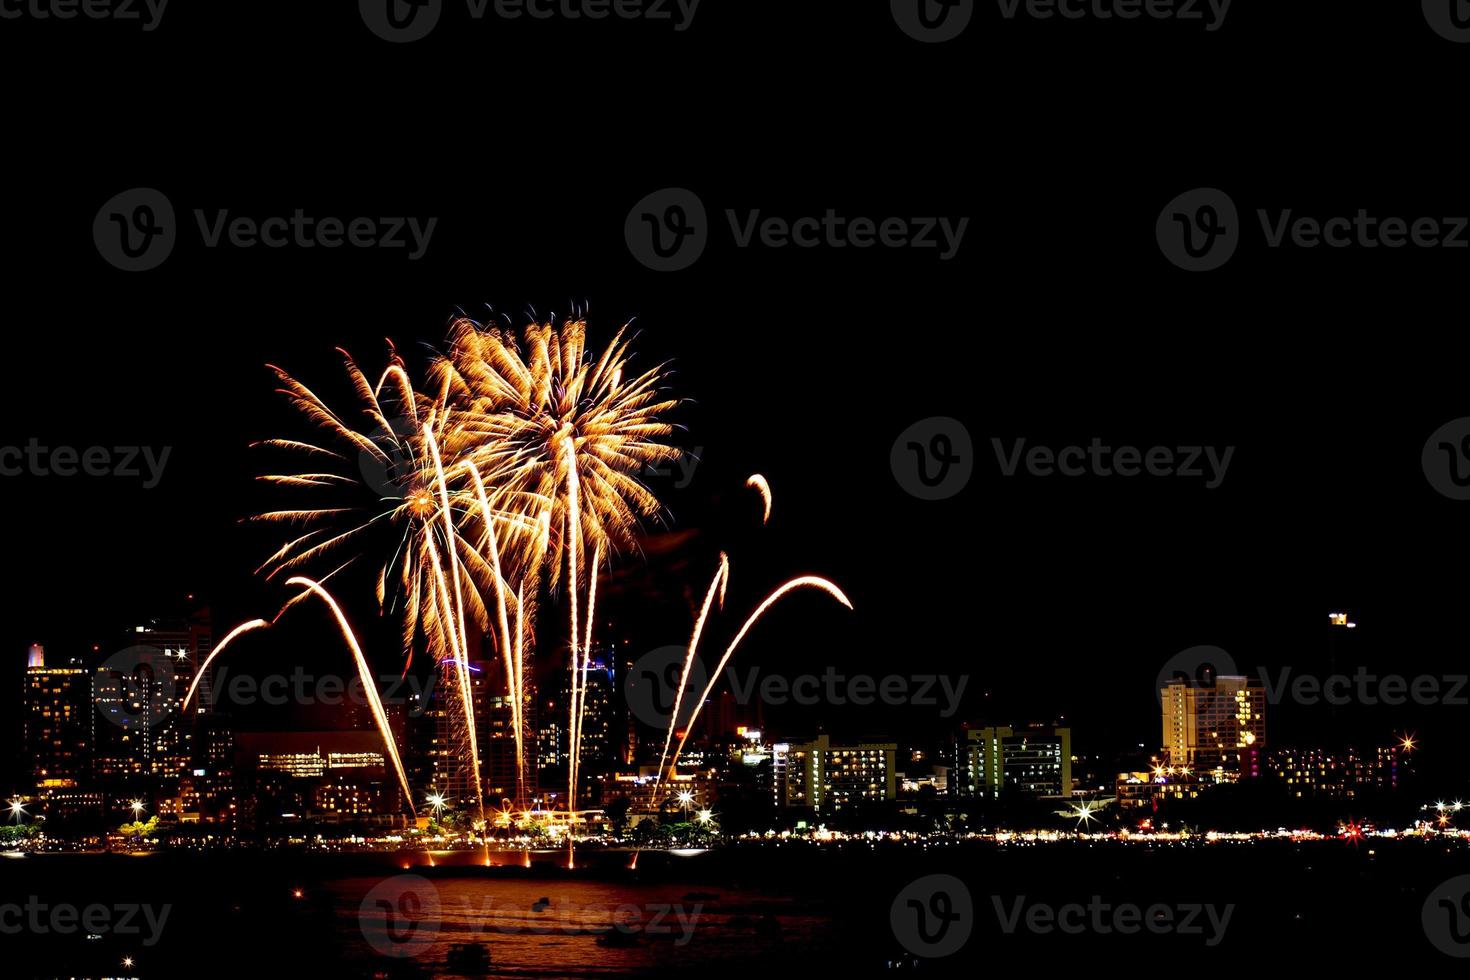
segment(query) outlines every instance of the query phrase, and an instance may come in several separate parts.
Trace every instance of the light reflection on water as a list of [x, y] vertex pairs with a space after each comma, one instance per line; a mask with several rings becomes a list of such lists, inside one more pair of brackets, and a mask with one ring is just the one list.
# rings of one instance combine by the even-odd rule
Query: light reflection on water
[[[444, 864], [483, 860], [479, 855], [435, 854], [439, 872], [420, 877], [415, 869], [387, 878], [345, 878], [329, 884], [337, 911], [337, 927], [342, 946], [367, 966], [394, 967], [405, 975], [460, 977], [447, 962], [456, 944], [483, 944], [492, 962], [488, 976], [618, 976], [773, 960], [784, 948], [807, 949], [830, 928], [830, 922], [789, 899], [759, 892], [666, 881], [532, 880], [444, 876]], [[522, 854], [491, 854], [496, 864], [520, 864]]]

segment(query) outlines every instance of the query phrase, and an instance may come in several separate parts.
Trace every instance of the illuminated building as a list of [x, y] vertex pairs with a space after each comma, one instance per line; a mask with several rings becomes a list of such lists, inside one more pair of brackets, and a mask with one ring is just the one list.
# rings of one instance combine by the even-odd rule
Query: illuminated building
[[808, 807], [817, 812], [834, 812], [858, 803], [892, 800], [896, 797], [895, 758], [897, 743], [863, 743], [833, 746], [828, 735], [821, 735], [809, 743], [778, 743], [772, 746], [775, 797], [778, 805], [789, 807]]
[[1045, 725], [1031, 725], [1017, 728], [1001, 726], [966, 727], [959, 749], [954, 784], [957, 795], [995, 798], [1003, 791], [1045, 797], [1070, 796], [1073, 786], [1070, 728]]
[[1238, 675], [1223, 675], [1199, 681], [1176, 678], [1161, 687], [1163, 751], [1166, 764], [1194, 769], [1218, 769], [1248, 776], [1259, 775], [1260, 754], [1266, 745], [1265, 689], [1259, 682]]
[[251, 826], [311, 819], [330, 822], [369, 819], [376, 824], [395, 825], [403, 819], [405, 808], [396, 782], [390, 774], [380, 734], [372, 731], [323, 731], [315, 732], [243, 732], [236, 734], [237, 756], [235, 766], [246, 792], [241, 795], [242, 821]]
[[[484, 791], [489, 799], [497, 803], [502, 799], [516, 800], [518, 785], [516, 748], [511, 699], [503, 695], [488, 696], [484, 710], [485, 726], [479, 732], [485, 765], [482, 775]], [[523, 751], [526, 757], [525, 791], [528, 801], [535, 796], [536, 788], [536, 739], [526, 737], [523, 741]], [[535, 701], [528, 701], [522, 716], [530, 730], [535, 731]]]
[[1335, 752], [1320, 748], [1284, 748], [1271, 751], [1267, 756], [1266, 768], [1273, 782], [1282, 787], [1292, 798], [1353, 798], [1369, 793], [1391, 791], [1398, 787], [1400, 775], [1400, 747], [1377, 748], [1368, 753], [1362, 753], [1351, 747]]
[[[447, 799], [459, 803], [475, 803], [475, 773], [471, 766], [478, 766], [483, 780], [487, 740], [481, 736], [477, 740], [480, 758], [472, 760], [468, 757], [470, 743], [463, 733], [465, 723], [462, 704], [451, 669], [441, 669], [432, 688], [427, 716], [432, 727], [428, 752], [430, 785]], [[490, 730], [488, 712], [491, 684], [490, 664], [483, 660], [472, 659], [467, 663], [477, 736]]]
[[[133, 628], [125, 637], [131, 646], [155, 649], [162, 652], [172, 682], [158, 688], [149, 731], [151, 774], [165, 778], [176, 778], [189, 768], [192, 756], [193, 722], [183, 714], [183, 700], [198, 668], [214, 649], [210, 611], [201, 607], [184, 617], [151, 619]], [[196, 704], [191, 705], [191, 714], [197, 717], [213, 712], [212, 666], [197, 689]]]
[[[628, 750], [626, 726], [618, 715], [619, 699], [615, 697], [615, 648], [610, 647], [593, 655], [583, 673], [583, 707], [579, 772], [591, 781], [597, 774], [610, 771]], [[565, 786], [567, 758], [567, 707], [570, 697], [570, 679], [566, 671], [557, 671], [554, 689], [536, 708], [541, 723], [534, 728], [535, 755], [533, 772], [537, 772], [539, 784], [544, 787]]]
[[44, 794], [48, 790], [76, 788], [88, 779], [91, 740], [90, 691], [87, 674], [77, 660], [63, 666], [46, 667], [44, 651], [38, 644], [29, 649], [26, 672], [23, 723], [23, 747], [36, 789]]
[[92, 675], [91, 694], [97, 717], [93, 718], [95, 775], [105, 782], [131, 781], [141, 778], [176, 779], [193, 767], [195, 719], [212, 711], [210, 685], [202, 682], [198, 689], [199, 707], [185, 717], [182, 702], [198, 666], [214, 648], [208, 610], [200, 610], [185, 618], [153, 619], [127, 629], [122, 639], [125, 645], [110, 655]]

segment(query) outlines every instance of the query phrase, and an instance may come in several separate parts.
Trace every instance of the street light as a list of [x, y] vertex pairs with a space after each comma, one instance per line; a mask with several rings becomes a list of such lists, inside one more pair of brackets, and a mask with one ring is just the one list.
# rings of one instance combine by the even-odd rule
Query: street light
[[17, 798], [9, 801], [11, 815], [18, 824], [20, 819], [25, 813], [23, 803], [21, 799]]
[[135, 822], [139, 817], [144, 808], [144, 802], [135, 799], [130, 805], [134, 816]]
[[446, 804], [445, 798], [441, 793], [434, 792], [427, 795], [427, 801], [433, 809], [436, 820], [441, 816]]

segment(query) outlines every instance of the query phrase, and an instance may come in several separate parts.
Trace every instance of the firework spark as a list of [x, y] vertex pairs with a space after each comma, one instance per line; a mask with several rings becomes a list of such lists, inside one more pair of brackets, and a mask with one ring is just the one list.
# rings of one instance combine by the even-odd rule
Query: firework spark
[[772, 493], [768, 482], [764, 476], [758, 473], [747, 478], [746, 485], [757, 490], [761, 496], [764, 508], [763, 517], [763, 523], [768, 523], [772, 508]]
[[286, 585], [299, 585], [324, 601], [332, 613], [353, 655], [371, 710], [404, 793], [405, 801], [411, 812], [415, 812], [412, 793], [400, 756], [377, 690], [376, 682], [355, 635], [335, 599], [318, 583], [303, 576], [294, 576], [287, 581]]

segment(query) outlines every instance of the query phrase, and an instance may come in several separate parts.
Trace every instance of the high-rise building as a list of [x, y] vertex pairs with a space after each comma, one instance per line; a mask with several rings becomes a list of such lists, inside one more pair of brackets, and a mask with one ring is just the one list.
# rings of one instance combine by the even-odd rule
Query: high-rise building
[[[519, 804], [527, 804], [534, 799], [536, 792], [536, 739], [529, 734], [523, 735], [521, 749], [525, 764], [524, 778], [519, 773], [513, 718], [513, 701], [506, 695], [489, 695], [484, 709], [485, 725], [479, 734], [486, 763], [482, 775], [485, 793], [496, 806], [505, 798]], [[535, 733], [534, 701], [527, 701], [522, 722], [529, 733]]]
[[87, 673], [78, 659], [62, 665], [46, 666], [44, 648], [34, 645], [29, 649], [26, 669], [23, 726], [23, 746], [36, 789], [44, 794], [49, 790], [75, 788], [83, 784], [89, 775], [91, 740], [90, 689]]
[[491, 731], [490, 706], [490, 665], [487, 661], [471, 659], [466, 667], [479, 757], [471, 760], [466, 717], [453, 661], [442, 664], [431, 695], [428, 715], [433, 727], [429, 749], [431, 788], [449, 800], [460, 804], [475, 803], [475, 766], [480, 771], [482, 790], [488, 791], [484, 785], [487, 740], [484, 736]]
[[959, 743], [953, 778], [954, 795], [996, 798], [1003, 791], [1038, 796], [1070, 796], [1073, 784], [1070, 728], [1040, 724], [1021, 727], [994, 726], [966, 727]]
[[1169, 681], [1161, 688], [1163, 751], [1166, 764], [1201, 769], [1218, 769], [1248, 776], [1259, 775], [1260, 753], [1266, 746], [1266, 693], [1260, 681], [1237, 675], [1222, 675], [1201, 680], [1178, 678]]
[[97, 713], [92, 722], [95, 735], [96, 773], [103, 780], [146, 778], [175, 779], [189, 771], [194, 760], [194, 719], [213, 710], [208, 675], [201, 683], [188, 716], [183, 712], [183, 701], [199, 667], [214, 647], [208, 609], [198, 609], [185, 617], [151, 619], [131, 627], [122, 635], [120, 648], [108, 656], [92, 676], [92, 699]]
[[895, 759], [896, 743], [861, 743], [833, 746], [828, 735], [821, 735], [809, 743], [777, 743], [771, 747], [776, 800], [778, 805], [790, 807], [808, 807], [819, 813], [838, 811], [860, 803], [893, 800], [896, 796]]

